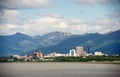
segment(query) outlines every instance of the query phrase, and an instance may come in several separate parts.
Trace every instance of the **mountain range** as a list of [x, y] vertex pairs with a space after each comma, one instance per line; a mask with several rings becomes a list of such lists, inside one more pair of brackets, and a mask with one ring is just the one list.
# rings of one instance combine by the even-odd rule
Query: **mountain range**
[[76, 46], [83, 46], [85, 51], [89, 53], [94, 53], [96, 51], [100, 51], [106, 54], [112, 55], [117, 54], [119, 54], [120, 56], [120, 30], [118, 30], [116, 31], [103, 34], [96, 33], [84, 34], [85, 35], [74, 34], [66, 32], [61, 32], [57, 31], [48, 33], [42, 36], [34, 36], [36, 37], [29, 36], [25, 34], [19, 33], [17, 33], [13, 35], [7, 35], [5, 36], [1, 35], [0, 38], [0, 56], [9, 56], [15, 54], [23, 55], [28, 54], [36, 50], [41, 50], [43, 54], [45, 54], [53, 52], [64, 53], [68, 53], [70, 49], [76, 48]]

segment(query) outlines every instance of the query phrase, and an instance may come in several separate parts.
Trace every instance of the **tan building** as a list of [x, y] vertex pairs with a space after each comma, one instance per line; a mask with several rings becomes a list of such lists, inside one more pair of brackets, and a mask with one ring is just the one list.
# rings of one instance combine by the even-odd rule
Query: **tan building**
[[34, 51], [36, 52], [32, 52], [33, 59], [34, 58], [43, 58], [43, 55], [41, 51]]
[[76, 48], [76, 52], [77, 56], [83, 56], [84, 54], [84, 48], [81, 46], [77, 46]]

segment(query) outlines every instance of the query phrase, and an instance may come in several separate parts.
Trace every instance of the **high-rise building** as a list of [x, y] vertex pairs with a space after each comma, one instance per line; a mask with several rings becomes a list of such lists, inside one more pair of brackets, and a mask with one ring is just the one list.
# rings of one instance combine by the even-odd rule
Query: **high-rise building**
[[71, 49], [69, 52], [69, 55], [72, 56], [76, 56], [76, 52], [75, 49]]
[[81, 46], [77, 46], [76, 48], [76, 52], [77, 56], [83, 56], [84, 54], [84, 48]]

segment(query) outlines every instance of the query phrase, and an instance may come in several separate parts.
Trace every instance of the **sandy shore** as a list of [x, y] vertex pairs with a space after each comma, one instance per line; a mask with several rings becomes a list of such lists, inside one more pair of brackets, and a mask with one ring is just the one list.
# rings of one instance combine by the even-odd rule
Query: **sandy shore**
[[28, 63], [0, 63], [0, 77], [120, 77], [120, 72], [119, 74], [120, 69], [120, 65], [118, 64], [97, 64], [81, 63], [73, 63], [69, 62], [71, 63], [64, 62], [60, 63], [52, 62], [48, 63], [48, 62], [37, 63], [31, 62], [33, 63], [26, 62]]

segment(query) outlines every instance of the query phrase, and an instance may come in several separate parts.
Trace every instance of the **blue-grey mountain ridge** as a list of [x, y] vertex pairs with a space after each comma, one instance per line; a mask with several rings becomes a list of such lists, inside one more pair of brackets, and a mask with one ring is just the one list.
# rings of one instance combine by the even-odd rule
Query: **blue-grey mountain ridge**
[[36, 37], [29, 36], [25, 34], [19, 33], [13, 34], [15, 35], [7, 35], [5, 36], [1, 35], [0, 38], [0, 56], [9, 56], [15, 54], [23, 55], [28, 54], [36, 50], [41, 50], [43, 54], [45, 54], [53, 52], [64, 53], [68, 53], [70, 49], [74, 48], [74, 50], [76, 46], [84, 46], [84, 51], [88, 52], [89, 53], [94, 53], [96, 51], [100, 51], [106, 54], [112, 55], [117, 54], [119, 54], [120, 56], [120, 30], [118, 30], [116, 31], [103, 34], [95, 33], [91, 33], [82, 35], [76, 34], [78, 35], [65, 32], [61, 32], [57, 31], [48, 33], [42, 36], [34, 36]]

